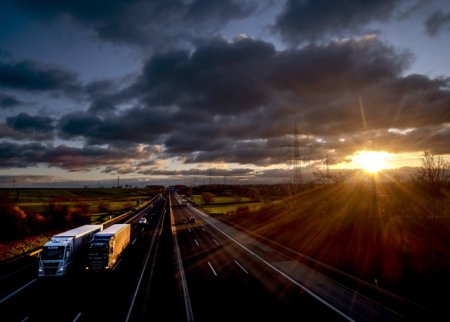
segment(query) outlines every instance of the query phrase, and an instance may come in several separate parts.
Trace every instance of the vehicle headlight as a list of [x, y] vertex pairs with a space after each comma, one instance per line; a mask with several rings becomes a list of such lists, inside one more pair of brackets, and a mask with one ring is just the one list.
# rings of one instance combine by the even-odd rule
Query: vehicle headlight
[[41, 267], [39, 267], [38, 270], [39, 273], [44, 273], [44, 269]]
[[59, 267], [57, 271], [58, 273], [62, 273], [64, 271], [64, 267]]

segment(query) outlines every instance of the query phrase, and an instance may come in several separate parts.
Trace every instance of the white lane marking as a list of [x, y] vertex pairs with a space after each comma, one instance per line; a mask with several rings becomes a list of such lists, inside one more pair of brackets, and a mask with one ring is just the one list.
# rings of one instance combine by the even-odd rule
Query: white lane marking
[[80, 312], [79, 312], [72, 322], [74, 322], [78, 321], [78, 320], [80, 317], [82, 313]]
[[218, 275], [214, 269], [211, 263], [210, 262], [209, 260], [208, 263], [208, 264], [210, 268], [215, 276], [219, 276]]
[[194, 240], [197, 246], [199, 246], [199, 244], [197, 240], [195, 238]]
[[24, 322], [28, 320], [29, 318], [29, 316], [25, 317], [21, 322]]
[[247, 275], [248, 273], [248, 271], [236, 260], [234, 260], [235, 264], [241, 268]]
[[122, 259], [119, 259], [119, 260], [114, 267], [112, 271], [115, 271], [120, 263]]
[[201, 227], [202, 230], [206, 232], [206, 229], [203, 227]]
[[36, 263], [37, 262], [33, 261], [32, 262], [28, 264], [23, 266], [16, 270], [12, 272], [0, 277], [0, 281], [2, 281], [19, 272], [20, 272], [25, 269], [33, 265], [36, 265]]
[[38, 278], [36, 278], [32, 280], [18, 289], [13, 292], [2, 299], [0, 300], [0, 304], [1, 304], [18, 293], [32, 284], [38, 280]]
[[195, 209], [195, 213], [208, 223], [211, 226], [228, 238], [233, 241], [242, 248], [265, 264], [277, 272], [288, 280], [295, 285], [296, 285], [302, 289], [314, 298], [340, 315], [349, 321], [355, 322], [355, 320], [349, 316], [339, 309], [335, 307], [331, 304], [305, 286], [300, 283], [279, 269], [257, 254], [252, 251], [248, 248], [232, 237], [225, 232], [220, 229], [202, 214], [199, 214], [195, 208], [192, 209]]
[[132, 241], [132, 245], [134, 245], [134, 243], [135, 243], [137, 239], [136, 238]]
[[188, 226], [188, 231], [191, 232], [192, 232], [190, 228]]
[[219, 246], [221, 245], [213, 238], [214, 239], [212, 239], [215, 244]]

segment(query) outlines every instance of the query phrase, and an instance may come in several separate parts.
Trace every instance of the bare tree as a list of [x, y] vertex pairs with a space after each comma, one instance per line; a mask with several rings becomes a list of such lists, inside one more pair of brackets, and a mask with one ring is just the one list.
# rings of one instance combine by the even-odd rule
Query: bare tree
[[422, 160], [422, 165], [417, 174], [412, 178], [416, 183], [430, 191], [430, 192], [439, 194], [442, 188], [450, 183], [450, 163], [444, 160], [442, 156], [437, 156], [429, 152], [424, 152]]

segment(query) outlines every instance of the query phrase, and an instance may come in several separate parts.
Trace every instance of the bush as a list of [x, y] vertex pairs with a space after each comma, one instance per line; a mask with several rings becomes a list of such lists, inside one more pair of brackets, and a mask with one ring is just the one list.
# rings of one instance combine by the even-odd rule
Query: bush
[[27, 234], [39, 233], [45, 231], [46, 222], [46, 218], [41, 214], [37, 212], [31, 213], [29, 211], [27, 221], [28, 230]]
[[103, 201], [99, 203], [97, 207], [97, 211], [100, 213], [107, 213], [111, 212], [111, 208], [110, 204], [104, 201]]
[[25, 236], [27, 226], [26, 225], [27, 215], [23, 210], [16, 206], [9, 207], [4, 205], [2, 205], [0, 212], [0, 239], [3, 241], [8, 241], [16, 239]]
[[91, 220], [90, 219], [90, 215], [85, 210], [81, 208], [74, 207], [69, 209], [65, 218], [66, 223], [66, 227], [72, 228], [73, 227], [77, 227], [86, 224], [90, 224]]
[[66, 222], [67, 206], [60, 203], [54, 199], [50, 199], [46, 205], [43, 214], [45, 216], [47, 223], [47, 228], [51, 230], [54, 229], [64, 229]]
[[209, 204], [213, 202], [214, 200], [214, 195], [212, 193], [208, 192], [204, 192], [203, 194], [202, 192], [202, 203], [205, 204]]

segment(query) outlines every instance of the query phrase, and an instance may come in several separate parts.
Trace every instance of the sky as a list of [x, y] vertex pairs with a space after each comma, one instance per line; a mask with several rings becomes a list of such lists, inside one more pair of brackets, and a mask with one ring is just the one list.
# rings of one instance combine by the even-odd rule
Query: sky
[[286, 182], [292, 179], [293, 145], [300, 145], [300, 163], [305, 173], [324, 169], [326, 163], [334, 171], [357, 168], [360, 151], [378, 151], [385, 156], [385, 167], [392, 170], [418, 167], [424, 150], [448, 158], [450, 153], [450, 3], [446, 0], [290, 0], [66, 0], [5, 0], [0, 3], [0, 162], [0, 187], [116, 185], [118, 175], [124, 185], [219, 182], [236, 183]]

